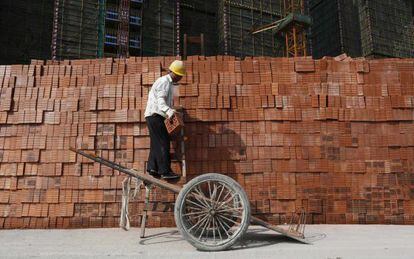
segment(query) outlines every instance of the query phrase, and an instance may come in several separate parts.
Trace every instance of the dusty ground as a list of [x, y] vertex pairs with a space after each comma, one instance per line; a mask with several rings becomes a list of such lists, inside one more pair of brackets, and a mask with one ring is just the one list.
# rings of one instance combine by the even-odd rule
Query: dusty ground
[[307, 245], [292, 241], [273, 232], [259, 227], [251, 227], [242, 244], [229, 251], [211, 253], [198, 251], [183, 239], [176, 229], [170, 228], [147, 229], [148, 238], [139, 239], [139, 229], [135, 228], [127, 232], [120, 229], [90, 229], [68, 230], [0, 230], [0, 258], [139, 258], [192, 258], [218, 258], [233, 259], [252, 258], [256, 259], [263, 258], [330, 258], [334, 259], [343, 258], [414, 258], [414, 226], [366, 225], [309, 225], [306, 234], [313, 244]]

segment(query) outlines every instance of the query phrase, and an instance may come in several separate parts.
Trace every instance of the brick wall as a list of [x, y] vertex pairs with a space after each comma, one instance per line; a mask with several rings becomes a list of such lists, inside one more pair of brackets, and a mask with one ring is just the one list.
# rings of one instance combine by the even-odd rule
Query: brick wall
[[[308, 210], [308, 223], [383, 223], [414, 224], [414, 59], [365, 60], [342, 57], [313, 60], [309, 58], [257, 58], [238, 61], [231, 57], [218, 56], [209, 58], [191, 57], [187, 62], [188, 74], [182, 81], [175, 103], [185, 107], [188, 174], [187, 180], [206, 172], [221, 172], [234, 178], [241, 183], [250, 198], [253, 213], [273, 223], [283, 223], [292, 212], [304, 206]], [[120, 209], [121, 185], [124, 175], [74, 154], [67, 149], [71, 146], [96, 152], [100, 155], [132, 168], [143, 169], [148, 154], [149, 138], [143, 115], [149, 87], [174, 58], [168, 57], [154, 58], [132, 58], [125, 60], [77, 60], [58, 63], [33, 61], [31, 65], [0, 66], [0, 228], [61, 228], [117, 226]], [[174, 226], [172, 207], [175, 196], [167, 191], [155, 189], [151, 204], [156, 210], [149, 221], [151, 226]], [[139, 213], [143, 206], [141, 198], [130, 204], [133, 225], [138, 225]], [[173, 169], [180, 174], [180, 163], [173, 163]]]

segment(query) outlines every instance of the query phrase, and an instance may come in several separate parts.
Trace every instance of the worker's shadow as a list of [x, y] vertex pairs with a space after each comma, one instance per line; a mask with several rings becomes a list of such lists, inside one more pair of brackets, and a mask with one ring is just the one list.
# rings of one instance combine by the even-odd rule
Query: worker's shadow
[[[241, 136], [235, 131], [240, 131], [240, 123], [235, 122], [233, 123], [226, 121], [206, 122], [188, 114], [184, 109], [183, 113], [185, 124], [184, 131], [185, 143], [186, 177], [187, 182], [193, 178], [206, 173], [220, 173], [228, 176], [236, 180], [243, 186], [244, 180], [240, 174], [240, 170], [236, 170], [237, 165], [246, 159], [246, 145]], [[178, 160], [182, 160], [182, 153], [178, 150], [176, 156]], [[179, 149], [179, 143], [177, 140], [175, 150]]]
[[[185, 145], [186, 177], [185, 181], [188, 181], [200, 175], [207, 173], [220, 173], [233, 178], [243, 186], [244, 182], [243, 173], [249, 173], [247, 170], [240, 167], [243, 162], [247, 160], [246, 149], [246, 145], [241, 136], [235, 132], [240, 132], [240, 124], [220, 121], [215, 122], [207, 121], [203, 121], [198, 118], [192, 116], [185, 111], [182, 111], [184, 117], [185, 125], [184, 131]], [[254, 228], [247, 231], [243, 238], [233, 246], [230, 250], [248, 249], [273, 245], [280, 243], [301, 243], [297, 241], [263, 228], [258, 229]], [[149, 235], [145, 238], [140, 240], [140, 245], [153, 245], [162, 243], [179, 242], [185, 241], [178, 230], [174, 230], [156, 234]], [[173, 142], [173, 154], [175, 159], [179, 161], [183, 160], [180, 143], [182, 136], [177, 136], [172, 138]], [[254, 204], [251, 204], [252, 211], [256, 211]]]
[[[236, 170], [237, 164], [246, 159], [246, 145], [240, 136], [236, 132], [238, 126], [239, 129], [241, 124], [224, 122], [204, 122], [197, 118], [191, 116], [184, 110], [179, 110], [183, 115], [185, 123], [184, 129], [185, 147], [186, 177], [182, 177], [178, 182], [168, 181], [179, 186], [202, 174], [209, 173], [218, 173], [226, 175], [234, 179], [243, 186], [244, 184], [244, 177], [240, 174], [236, 174]], [[172, 137], [172, 171], [182, 174], [182, 162], [184, 158], [181, 148], [181, 142], [182, 138], [181, 134]], [[174, 203], [166, 200], [161, 202], [159, 199], [158, 201], [151, 201], [150, 210], [160, 212], [160, 208], [165, 216], [172, 217], [174, 210]], [[140, 215], [142, 208], [138, 202], [130, 202], [130, 215]], [[130, 218], [132, 226], [139, 226], [140, 222], [140, 216]], [[135, 200], [143, 200], [143, 190], [140, 196]]]

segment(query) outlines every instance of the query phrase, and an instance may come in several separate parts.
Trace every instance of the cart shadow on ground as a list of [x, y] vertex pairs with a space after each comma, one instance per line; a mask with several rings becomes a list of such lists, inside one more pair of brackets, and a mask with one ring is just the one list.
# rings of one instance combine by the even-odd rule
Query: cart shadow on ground
[[[301, 245], [307, 245], [300, 242], [285, 236], [266, 229], [252, 229], [247, 231], [242, 240], [237, 244], [233, 246], [231, 250], [235, 250], [256, 248], [268, 246], [275, 245], [279, 243], [289, 243]], [[307, 235], [306, 240], [312, 243], [322, 239], [326, 238], [326, 234], [320, 233], [314, 233], [311, 235]]]
[[231, 250], [237, 250], [255, 248], [263, 247], [273, 245], [280, 243], [290, 242], [294, 243], [296, 242], [284, 236], [275, 233], [271, 233], [266, 229], [255, 229], [253, 230], [248, 230], [239, 243], [233, 246]]
[[[305, 245], [305, 244], [282, 235], [276, 233], [270, 232], [266, 229], [248, 229], [242, 240], [233, 246], [230, 250], [236, 250], [256, 248], [274, 245], [280, 243], [289, 243], [301, 245]], [[139, 245], [153, 245], [166, 243], [177, 242], [185, 241], [178, 230], [173, 230], [146, 236], [139, 241]], [[321, 233], [312, 233], [311, 235], [307, 235], [306, 239], [312, 243], [326, 238], [328, 235]]]
[[139, 242], [140, 245], [153, 245], [157, 244], [166, 243], [176, 242], [183, 241], [184, 239], [181, 235], [178, 230], [171, 230], [173, 231], [169, 231], [150, 235], [147, 235], [145, 238], [141, 238]]
[[[261, 247], [276, 244], [282, 242], [295, 242], [281, 235], [270, 233], [264, 233], [269, 231], [265, 229], [257, 229], [252, 230], [248, 230], [241, 241], [234, 245], [230, 250], [235, 250], [253, 248]], [[169, 231], [146, 236], [146, 237], [141, 239], [139, 242], [140, 245], [153, 245], [165, 243], [185, 241], [178, 230], [172, 230], [174, 231]]]

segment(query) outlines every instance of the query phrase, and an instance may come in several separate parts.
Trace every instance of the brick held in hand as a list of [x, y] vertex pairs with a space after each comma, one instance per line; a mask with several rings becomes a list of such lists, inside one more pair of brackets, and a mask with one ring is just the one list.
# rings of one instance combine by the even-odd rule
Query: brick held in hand
[[165, 119], [164, 123], [165, 123], [167, 130], [170, 135], [174, 135], [178, 133], [184, 126], [184, 123], [182, 118], [180, 114], [176, 113], [174, 113], [174, 115], [170, 118]]

